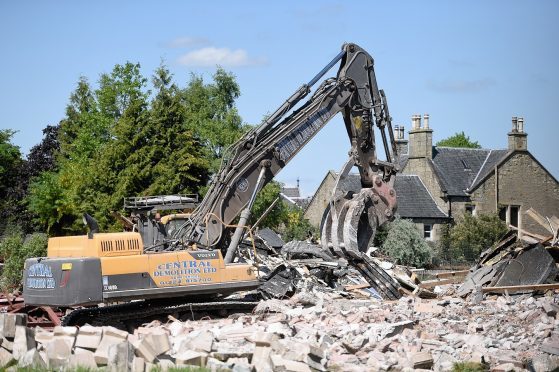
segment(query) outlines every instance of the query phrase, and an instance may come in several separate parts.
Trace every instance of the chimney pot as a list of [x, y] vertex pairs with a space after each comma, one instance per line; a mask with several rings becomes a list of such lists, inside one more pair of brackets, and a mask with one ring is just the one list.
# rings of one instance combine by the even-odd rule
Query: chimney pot
[[404, 139], [404, 132], [405, 134], [404, 130], [405, 130], [404, 126], [400, 126], [400, 138], [403, 139]]
[[518, 118], [516, 117], [512, 117], [512, 132], [517, 132], [518, 130]]
[[518, 132], [523, 133], [524, 133], [524, 121], [523, 117], [518, 117], [517, 120], [517, 126]]
[[395, 125], [394, 130], [394, 137], [395, 139], [399, 139], [400, 134], [399, 125]]
[[429, 114], [424, 114], [423, 121], [423, 128], [425, 129], [429, 129]]
[[421, 115], [416, 114], [412, 116], [412, 130], [420, 129], [421, 123]]

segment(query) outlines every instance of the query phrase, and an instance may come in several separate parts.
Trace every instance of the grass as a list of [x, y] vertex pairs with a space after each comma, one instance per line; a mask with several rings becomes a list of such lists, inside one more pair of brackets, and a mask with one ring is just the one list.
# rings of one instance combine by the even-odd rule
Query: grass
[[452, 372], [484, 372], [489, 371], [489, 370], [488, 366], [480, 363], [470, 362], [458, 362], [453, 365], [453, 367]]

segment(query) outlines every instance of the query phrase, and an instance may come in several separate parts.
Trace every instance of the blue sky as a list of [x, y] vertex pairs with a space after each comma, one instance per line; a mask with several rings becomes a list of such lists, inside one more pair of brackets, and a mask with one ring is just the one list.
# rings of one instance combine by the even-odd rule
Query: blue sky
[[[145, 75], [150, 75], [163, 59], [175, 75], [175, 80], [184, 86], [192, 71], [210, 77], [217, 63], [236, 75], [242, 94], [237, 104], [243, 121], [258, 124], [264, 115], [273, 111], [302, 84], [309, 80], [336, 55], [344, 42], [355, 42], [373, 54], [379, 86], [385, 90], [394, 124], [402, 124], [409, 130], [411, 115], [429, 113], [435, 142], [462, 130], [485, 148], [505, 148], [512, 116], [524, 116], [529, 149], [555, 177], [559, 179], [559, 163], [557, 159], [557, 107], [559, 103], [559, 21], [559, 1], [405, 1], [401, 2], [353, 1], [217, 1], [209, 2], [166, 1], [28, 2], [4, 1], [0, 3], [0, 129], [18, 129], [14, 141], [25, 153], [42, 139], [41, 129], [62, 119], [69, 96], [82, 74], [95, 84], [101, 72], [109, 72], [116, 63], [139, 62]], [[327, 170], [340, 168], [350, 147], [339, 115], [277, 176], [279, 181], [293, 186], [299, 177], [303, 193], [307, 195], [314, 192]]]

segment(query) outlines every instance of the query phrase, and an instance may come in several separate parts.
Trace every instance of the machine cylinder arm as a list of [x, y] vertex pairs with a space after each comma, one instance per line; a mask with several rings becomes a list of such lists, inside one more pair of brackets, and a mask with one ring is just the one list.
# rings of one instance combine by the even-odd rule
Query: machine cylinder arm
[[[351, 147], [350, 156], [360, 172], [362, 188], [372, 189], [379, 183], [392, 191], [393, 177], [398, 169], [393, 159], [397, 156], [386, 99], [383, 92], [378, 89], [371, 56], [356, 44], [344, 44], [340, 53], [313, 79], [299, 88], [289, 99], [259, 126], [248, 132], [229, 149], [220, 170], [214, 177], [206, 196], [191, 216], [189, 223], [180, 230], [177, 238], [187, 244], [195, 243], [206, 248], [223, 248], [228, 238], [227, 227], [254, 199], [254, 194], [275, 177], [289, 162], [337, 113], [342, 112]], [[312, 86], [333, 66], [341, 60], [337, 77], [324, 80], [312, 96], [297, 109], [292, 111], [296, 105], [309, 95]], [[377, 159], [373, 127], [375, 124], [380, 130], [387, 160], [381, 161]], [[393, 213], [396, 207], [395, 197], [388, 200], [382, 195], [384, 205]], [[385, 137], [388, 130], [389, 138]]]

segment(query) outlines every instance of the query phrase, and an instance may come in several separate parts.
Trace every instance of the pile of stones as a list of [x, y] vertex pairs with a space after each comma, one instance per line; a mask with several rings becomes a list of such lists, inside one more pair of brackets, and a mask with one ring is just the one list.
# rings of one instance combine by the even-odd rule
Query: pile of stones
[[451, 370], [456, 363], [475, 362], [497, 371], [522, 370], [548, 371], [559, 367], [559, 295], [518, 299], [505, 296], [487, 298], [477, 305], [459, 298], [447, 297], [431, 300], [408, 297], [393, 302], [342, 298], [334, 294], [301, 292], [288, 300], [263, 300], [252, 314], [234, 314], [225, 319], [179, 320], [172, 318], [165, 324], [155, 321], [136, 329], [131, 333], [108, 326], [56, 327], [52, 330], [27, 327], [25, 315], [0, 314], [0, 367], [25, 367], [57, 370], [83, 367], [93, 369], [101, 368], [111, 371], [164, 371], [171, 368], [193, 366], [213, 371], [405, 371], [421, 369], [441, 371]]

